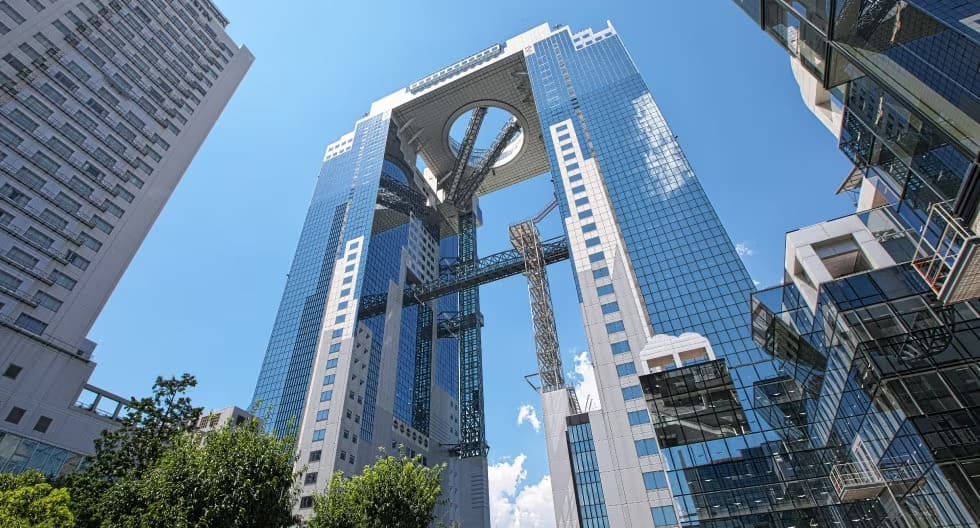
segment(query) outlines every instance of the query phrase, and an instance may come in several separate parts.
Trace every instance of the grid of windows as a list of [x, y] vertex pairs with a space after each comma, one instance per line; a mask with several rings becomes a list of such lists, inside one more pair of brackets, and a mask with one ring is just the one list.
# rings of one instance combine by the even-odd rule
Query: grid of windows
[[582, 527], [593, 528], [608, 528], [609, 525], [593, 438], [591, 424], [586, 421], [572, 425], [567, 428], [567, 437], [575, 487], [580, 523]]

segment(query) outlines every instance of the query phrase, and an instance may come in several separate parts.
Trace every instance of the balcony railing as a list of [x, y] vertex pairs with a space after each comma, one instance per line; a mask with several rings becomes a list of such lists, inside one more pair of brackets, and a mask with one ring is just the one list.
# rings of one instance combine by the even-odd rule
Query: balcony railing
[[980, 298], [980, 237], [972, 233], [950, 209], [946, 203], [936, 203], [931, 206], [928, 218], [917, 246], [913, 265], [942, 303], [947, 305], [973, 299]]

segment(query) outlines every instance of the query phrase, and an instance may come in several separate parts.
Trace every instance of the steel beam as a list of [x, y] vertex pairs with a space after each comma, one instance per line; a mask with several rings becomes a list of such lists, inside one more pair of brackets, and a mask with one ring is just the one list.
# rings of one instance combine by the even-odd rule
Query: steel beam
[[447, 187], [446, 195], [450, 197], [454, 195], [467, 166], [474, 147], [476, 139], [484, 119], [488, 111], [488, 107], [479, 107], [473, 110], [469, 121], [452, 170], [445, 178], [449, 183]]
[[460, 210], [469, 211], [472, 205], [472, 200], [475, 193], [497, 161], [505, 148], [513, 138], [520, 130], [520, 126], [516, 118], [512, 117], [505, 125], [474, 170], [459, 183], [459, 188], [454, 193], [450, 193], [453, 202]]

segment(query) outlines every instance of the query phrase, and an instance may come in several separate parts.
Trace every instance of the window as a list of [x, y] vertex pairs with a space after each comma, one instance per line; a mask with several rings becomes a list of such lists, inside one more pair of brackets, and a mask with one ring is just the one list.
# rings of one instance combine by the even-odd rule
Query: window
[[344, 284], [351, 284], [352, 280], [352, 276], [347, 276], [346, 278], [345, 276], [342, 282]]
[[642, 388], [638, 385], [631, 385], [633, 386], [623, 387], [622, 389], [622, 393], [625, 401], [626, 400], [640, 399], [643, 395]]
[[658, 454], [657, 444], [653, 438], [648, 438], [634, 441], [636, 447], [637, 455], [641, 457]]
[[593, 217], [593, 211], [590, 209], [589, 209], [579, 212], [578, 217], [580, 219], [584, 219]]
[[639, 410], [637, 411], [632, 411], [628, 412], [628, 416], [629, 422], [631, 426], [645, 424], [650, 422], [650, 418], [649, 413], [645, 410]]
[[612, 302], [610, 303], [606, 303], [601, 306], [601, 310], [603, 314], [608, 314], [615, 313], [619, 311], [618, 302]]
[[604, 252], [600, 251], [601, 252], [594, 253], [589, 255], [589, 261], [593, 263], [598, 262], [604, 260]]
[[37, 245], [45, 249], [49, 249], [54, 241], [52, 238], [45, 235], [34, 228], [30, 227], [25, 231], [24, 236], [27, 239], [33, 242]]
[[631, 362], [626, 363], [618, 364], [616, 366], [617, 373], [619, 377], [628, 376], [626, 375], [636, 374], [637, 370], [636, 369], [635, 363]]
[[304, 485], [311, 485], [317, 482], [318, 472], [310, 472], [305, 474], [304, 479]]
[[48, 429], [52, 422], [51, 418], [45, 416], [41, 416], [37, 421], [34, 427], [34, 430], [42, 433], [46, 433]]
[[38, 259], [34, 257], [17, 247], [11, 247], [7, 253], [7, 257], [24, 267], [29, 268], [33, 268], [38, 264]]
[[664, 472], [660, 471], [655, 471], [653, 472], [647, 472], [643, 473], [643, 478], [646, 490], [650, 490], [666, 488], [667, 486], [666, 476]]
[[325, 421], [328, 419], [329, 415], [329, 410], [318, 410], [316, 417], [316, 421], [318, 422]]
[[322, 455], [322, 450], [314, 450], [309, 453], [309, 457], [308, 460], [310, 462], [315, 462], [320, 460]]
[[333, 374], [329, 374], [331, 375], [326, 375], [323, 380], [323, 385], [331, 385], [333, 384], [335, 380], [335, 375]]
[[339, 352], [341, 345], [341, 343], [334, 343], [329, 346], [328, 352], [330, 353], [334, 353]]
[[304, 496], [300, 498], [299, 504], [299, 508], [303, 509], [307, 509], [313, 506], [313, 496]]
[[592, 271], [593, 277], [595, 279], [603, 278], [609, 276], [609, 270], [606, 266]]
[[347, 454], [345, 450], [341, 450], [340, 453], [340, 457], [339, 455], [340, 460], [345, 460], [346, 462]]
[[334, 359], [329, 359], [326, 364], [326, 368], [328, 369], [336, 367], [338, 363], [338, 358], [332, 358]]
[[608, 284], [597, 287], [597, 294], [600, 296], [612, 294], [614, 293], [614, 289], [612, 284]]
[[62, 301], [40, 290], [35, 293], [35, 295], [33, 299], [38, 305], [54, 312], [58, 311], [62, 304]]
[[324, 440], [325, 436], [325, 429], [316, 429], [313, 433], [312, 441], [320, 441]]
[[566, 164], [566, 170], [570, 172], [578, 169], [580, 165], [576, 162], [574, 163]]
[[345, 288], [344, 290], [343, 288], [340, 294], [341, 297], [345, 297], [349, 295], [351, 291], [349, 288]]
[[339, 310], [346, 309], [348, 306], [349, 302], [347, 301], [343, 301], [339, 303], [337, 309]]
[[326, 390], [321, 392], [320, 396], [320, 400], [321, 402], [330, 401], [332, 398], [332, 390]]
[[69, 290], [73, 289], [78, 282], [63, 273], [57, 270], [53, 270], [49, 276], [52, 281]]
[[618, 332], [625, 331], [625, 329], [623, 321], [615, 321], [606, 324], [606, 329], [607, 333], [613, 333]]
[[15, 322], [16, 325], [30, 332], [40, 335], [46, 330], [47, 324], [24, 313], [21, 313], [18, 317]]
[[12, 379], [16, 379], [23, 368], [15, 364], [11, 363], [4, 372], [2, 376]]
[[610, 344], [613, 355], [624, 353], [630, 351], [630, 347], [628, 341], [624, 340], [620, 341]]
[[27, 410], [17, 407], [12, 407], [7, 416], [6, 421], [14, 424], [18, 424], [25, 414]]
[[67, 253], [65, 258], [69, 263], [83, 271], [86, 270], [90, 263], [88, 260], [82, 257], [73, 251], [69, 250]]
[[586, 247], [593, 247], [599, 245], [601, 242], [599, 238], [595, 237], [596, 238], [591, 238], [586, 240], [585, 243]]
[[595, 223], [590, 223], [582, 226], [582, 231], [583, 233], [587, 233], [595, 231], [597, 228]]
[[10, 274], [0, 270], [0, 288], [3, 288], [9, 291], [16, 291], [21, 287], [22, 281], [16, 277]]
[[662, 507], [652, 507], [651, 511], [654, 521], [655, 526], [659, 527], [664, 526], [676, 526], [677, 522], [673, 507], [671, 506], [664, 506]]
[[350, 265], [345, 266], [345, 272], [350, 272], [354, 271], [355, 266], [354, 264], [350, 264]]
[[582, 197], [575, 200], [574, 203], [576, 206], [580, 206], [585, 205], [589, 203], [589, 201], [588, 197]]
[[581, 192], [585, 192], [585, 187], [584, 185], [580, 185], [572, 188], [571, 191], [574, 195]]
[[338, 338], [342, 337], [343, 331], [343, 329], [337, 329], [332, 332], [331, 338]]

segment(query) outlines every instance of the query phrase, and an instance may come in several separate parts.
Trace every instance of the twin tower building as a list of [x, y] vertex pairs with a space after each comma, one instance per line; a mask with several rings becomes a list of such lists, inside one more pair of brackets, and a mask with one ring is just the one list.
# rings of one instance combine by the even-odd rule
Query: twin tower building
[[[858, 214], [792, 233], [787, 240], [786, 280], [780, 287], [759, 293], [614, 27], [594, 30], [542, 25], [439, 70], [373, 103], [353, 129], [327, 148], [252, 399], [271, 433], [296, 436], [302, 487], [297, 510], [305, 516], [335, 470], [355, 475], [383, 449], [421, 456], [425, 464], [446, 463], [440, 519], [466, 526], [490, 526], [482, 364], [500, 357], [481, 349], [482, 320], [479, 287], [521, 273], [529, 283], [540, 395], [558, 527], [658, 527], [975, 526], [980, 516], [979, 482], [969, 447], [980, 435], [973, 411], [980, 385], [973, 252], [976, 242], [967, 200], [975, 178], [968, 158], [952, 188], [911, 196], [872, 168], [891, 160], [859, 161], [845, 186], [861, 194]], [[39, 467], [52, 474], [73, 470], [91, 450], [91, 439], [119, 414], [119, 398], [87, 384], [94, 344], [84, 337], [134, 252], [253, 58], [222, 31], [227, 21], [208, 1], [80, 2], [1, 1], [0, 136], [0, 472]], [[586, 406], [564, 380], [546, 267], [567, 260], [571, 265], [600, 397]], [[541, 214], [509, 229], [514, 250], [480, 256], [481, 196], [545, 173], [555, 190], [540, 199]], [[858, 72], [834, 92], [815, 89], [827, 78], [800, 82], [825, 98], [807, 102], [851, 151], [868, 146], [881, 109]], [[797, 68], [811, 37], [781, 2], [742, 3], [747, 13], [791, 40]], [[898, 7], [852, 6], [858, 33], [871, 35], [913, 3]], [[565, 235], [543, 241], [534, 224], [545, 214], [560, 214]], [[957, 432], [956, 443], [941, 434], [943, 423]], [[926, 394], [944, 400], [925, 409]]]

